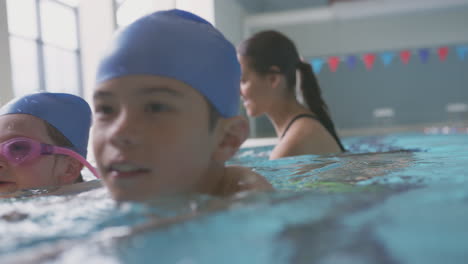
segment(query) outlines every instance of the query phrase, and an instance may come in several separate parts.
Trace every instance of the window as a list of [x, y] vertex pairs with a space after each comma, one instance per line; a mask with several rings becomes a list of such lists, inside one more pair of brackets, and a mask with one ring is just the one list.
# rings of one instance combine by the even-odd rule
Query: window
[[10, 38], [10, 49], [14, 91], [16, 96], [36, 91], [64, 92], [82, 95], [82, 87], [77, 5], [79, 0], [7, 0], [7, 7]]

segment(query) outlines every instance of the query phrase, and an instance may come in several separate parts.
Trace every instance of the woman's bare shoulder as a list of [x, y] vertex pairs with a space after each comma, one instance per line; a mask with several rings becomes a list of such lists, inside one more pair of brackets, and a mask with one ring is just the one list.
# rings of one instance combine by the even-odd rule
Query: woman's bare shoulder
[[286, 135], [281, 140], [271, 153], [270, 159], [275, 159], [283, 157], [312, 154], [324, 154], [341, 152], [335, 140], [319, 121], [309, 118], [303, 118], [296, 121], [291, 127]]

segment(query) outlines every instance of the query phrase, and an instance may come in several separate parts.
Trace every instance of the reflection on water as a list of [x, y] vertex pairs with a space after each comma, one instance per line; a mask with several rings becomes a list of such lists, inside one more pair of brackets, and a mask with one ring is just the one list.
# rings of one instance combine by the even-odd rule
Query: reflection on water
[[78, 195], [11, 198], [0, 200], [0, 257], [3, 263], [147, 263], [153, 260], [162, 263], [365, 263], [464, 263], [468, 257], [468, 174], [466, 167], [468, 163], [468, 135], [424, 135], [416, 133], [377, 137], [357, 137], [343, 140], [350, 153], [332, 156], [302, 156], [269, 161], [268, 156], [271, 147], [243, 149], [230, 163], [247, 165], [267, 177], [278, 190], [270, 193], [243, 194], [227, 199], [218, 199], [203, 196], [175, 197], [145, 205], [133, 203], [115, 204], [102, 187]]

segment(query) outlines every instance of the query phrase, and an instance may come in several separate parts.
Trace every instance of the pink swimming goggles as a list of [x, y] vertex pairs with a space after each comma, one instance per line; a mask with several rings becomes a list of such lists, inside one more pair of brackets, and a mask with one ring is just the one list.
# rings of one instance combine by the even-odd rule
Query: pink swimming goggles
[[16, 166], [22, 163], [30, 161], [35, 159], [42, 155], [52, 155], [57, 154], [66, 155], [76, 159], [89, 169], [97, 178], [99, 178], [98, 174], [95, 168], [84, 158], [76, 152], [67, 148], [52, 145], [39, 142], [29, 138], [21, 137], [17, 137], [6, 141], [0, 144], [0, 155], [4, 156], [10, 162]]

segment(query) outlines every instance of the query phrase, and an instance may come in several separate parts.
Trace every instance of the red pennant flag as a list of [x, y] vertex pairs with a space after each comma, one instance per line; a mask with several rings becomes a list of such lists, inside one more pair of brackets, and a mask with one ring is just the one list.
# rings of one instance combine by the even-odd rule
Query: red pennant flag
[[450, 49], [446, 46], [442, 47], [441, 46], [438, 50], [438, 53], [440, 61], [445, 61], [447, 57], [449, 50]]
[[336, 72], [336, 71], [338, 67], [340, 62], [340, 58], [336, 56], [331, 56], [333, 57], [329, 57], [328, 60], [329, 67], [331, 72]]
[[400, 52], [400, 57], [401, 61], [405, 64], [408, 64], [411, 56], [411, 51], [407, 50], [404, 50]]
[[371, 70], [374, 64], [375, 60], [375, 54], [370, 53], [363, 55], [363, 60], [367, 70]]

